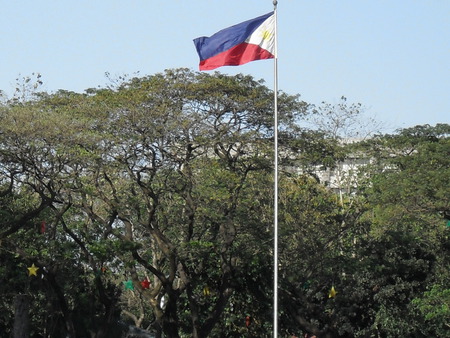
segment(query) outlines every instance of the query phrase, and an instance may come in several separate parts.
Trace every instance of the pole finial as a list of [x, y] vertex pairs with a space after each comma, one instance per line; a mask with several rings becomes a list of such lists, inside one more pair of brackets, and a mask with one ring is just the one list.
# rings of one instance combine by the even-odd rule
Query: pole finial
[[277, 0], [273, 0], [273, 4], [275, 8], [276, 8], [276, 7], [278, 3], [278, 1]]

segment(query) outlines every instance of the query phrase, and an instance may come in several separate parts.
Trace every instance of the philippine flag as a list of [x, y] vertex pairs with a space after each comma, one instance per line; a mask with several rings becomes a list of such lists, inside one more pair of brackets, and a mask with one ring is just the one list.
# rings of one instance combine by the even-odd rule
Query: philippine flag
[[193, 40], [200, 59], [199, 70], [211, 70], [223, 66], [235, 66], [240, 65], [257, 60], [270, 59], [275, 57], [275, 15], [273, 11], [269, 13], [261, 16], [224, 29], [216, 33], [210, 37], [200, 37]]

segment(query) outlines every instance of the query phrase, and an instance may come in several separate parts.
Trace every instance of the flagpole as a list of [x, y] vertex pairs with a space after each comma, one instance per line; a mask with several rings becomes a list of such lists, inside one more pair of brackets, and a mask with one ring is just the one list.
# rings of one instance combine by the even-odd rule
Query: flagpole
[[277, 6], [278, 2], [277, 0], [273, 0], [275, 20], [275, 43], [274, 66], [274, 285], [273, 294], [274, 292], [273, 301], [273, 337], [278, 338], [278, 94], [278, 66], [277, 33]]

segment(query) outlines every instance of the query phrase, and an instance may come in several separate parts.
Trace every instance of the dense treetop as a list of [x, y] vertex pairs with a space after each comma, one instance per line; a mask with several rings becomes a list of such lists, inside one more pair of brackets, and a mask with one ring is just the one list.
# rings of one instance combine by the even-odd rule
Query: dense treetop
[[[153, 332], [157, 337], [269, 337], [272, 329], [273, 261], [273, 91], [250, 76], [196, 73], [186, 69], [175, 69], [151, 76], [121, 79], [107, 88], [88, 89], [85, 93], [28, 91], [28, 86], [0, 106], [0, 269], [6, 283], [2, 283], [0, 332], [9, 335], [15, 330], [43, 336], [100, 337], [124, 336], [130, 325]], [[278, 93], [280, 124], [279, 224], [280, 228], [280, 328], [282, 336], [315, 334], [319, 337], [396, 337], [447, 336], [449, 332], [449, 297], [450, 165], [450, 125], [410, 127], [387, 135], [379, 134], [362, 118], [363, 106], [345, 101], [316, 107], [301, 100], [300, 96]], [[322, 172], [331, 172], [341, 186], [331, 190], [322, 179]], [[342, 172], [344, 162], [364, 157], [366, 163]], [[33, 263], [38, 269], [35, 277], [28, 272]], [[356, 136], [357, 142], [344, 142]]]

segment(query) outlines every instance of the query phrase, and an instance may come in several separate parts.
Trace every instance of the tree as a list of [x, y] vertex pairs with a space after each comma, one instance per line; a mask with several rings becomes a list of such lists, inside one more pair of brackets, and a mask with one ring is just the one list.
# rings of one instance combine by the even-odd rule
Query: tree
[[[71, 176], [78, 174], [67, 169], [78, 159], [73, 152], [67, 152], [67, 144], [75, 141], [81, 121], [68, 119], [68, 115], [74, 112], [63, 109], [67, 102], [79, 102], [83, 95], [67, 95], [63, 96], [58, 94], [58, 100], [51, 102], [51, 109], [41, 100], [10, 104], [2, 113], [2, 131], [1, 135], [2, 153], [2, 181], [5, 187], [2, 207], [3, 219], [1, 237], [5, 260], [11, 254], [20, 258], [13, 268], [26, 270], [27, 264], [36, 263], [40, 270], [39, 274], [44, 282], [33, 282], [34, 288], [29, 290], [26, 283], [12, 283], [9, 292], [13, 290], [26, 293], [32, 297], [32, 306], [42, 308], [42, 300], [47, 298], [49, 316], [42, 312], [37, 317], [35, 312], [34, 320], [40, 320], [41, 334], [61, 320], [64, 328], [59, 334], [75, 337], [75, 326], [73, 322], [74, 311], [82, 297], [76, 299], [90, 276], [79, 272], [84, 270], [83, 263], [77, 260], [80, 249], [64, 221], [63, 217], [70, 208], [64, 204], [64, 198], [71, 183]], [[14, 281], [19, 273], [11, 274], [10, 280]], [[62, 313], [61, 319], [56, 317], [54, 313]], [[77, 330], [82, 331], [85, 326], [80, 324]], [[91, 289], [93, 294], [102, 290]], [[54, 330], [49, 333], [56, 334]]]
[[[436, 290], [437, 285], [448, 285], [448, 264], [445, 260], [448, 251], [448, 237], [445, 216], [449, 203], [448, 142], [446, 126], [419, 128], [420, 134], [403, 131], [351, 146], [355, 149], [372, 144], [377, 150], [378, 160], [363, 169], [360, 184], [352, 196], [344, 196], [343, 203], [339, 202], [321, 188], [303, 179], [297, 188], [293, 184], [288, 185], [286, 204], [283, 208], [283, 227], [288, 236], [280, 241], [284, 244], [286, 268], [283, 272], [283, 303], [287, 309], [283, 326], [295, 332], [300, 327], [303, 331], [322, 336], [359, 336], [374, 335], [391, 337], [433, 335], [446, 328], [442, 315], [445, 311], [445, 289], [434, 293], [443, 297], [441, 311], [433, 311], [427, 304], [435, 302], [430, 294], [426, 293], [427, 297], [417, 297], [430, 288]], [[329, 293], [332, 285], [337, 294]], [[365, 147], [367, 155], [372, 153]]]
[[[273, 230], [273, 94], [262, 82], [243, 75], [203, 74], [180, 68], [151, 76], [122, 79], [112, 87], [87, 90], [83, 95], [66, 91], [33, 95], [33, 100], [11, 100], [0, 108], [0, 147], [1, 273], [9, 282], [0, 285], [2, 295], [0, 328], [10, 335], [14, 319], [13, 300], [18, 294], [29, 296], [30, 334], [49, 336], [117, 337], [129, 325], [150, 329], [159, 337], [264, 336], [271, 330]], [[280, 92], [280, 193], [279, 197], [281, 330], [284, 335], [311, 333], [324, 337], [355, 336], [417, 336], [445, 332], [448, 275], [448, 244], [449, 128], [445, 125], [416, 127], [351, 145], [340, 143], [337, 131], [305, 129], [299, 121], [313, 112], [311, 106], [290, 95]], [[372, 161], [355, 177], [357, 187], [337, 196], [312, 175], [320, 168], [333, 168], [353, 151], [368, 155]], [[353, 121], [353, 108], [341, 103], [339, 112]], [[35, 263], [39, 276], [29, 276], [26, 269]]]
[[379, 307], [374, 309], [375, 324], [372, 328], [383, 334], [395, 336], [401, 328], [410, 335], [435, 334], [425, 329], [428, 325], [415, 311], [413, 298], [438, 285], [448, 283], [448, 264], [444, 258], [448, 253], [448, 236], [444, 218], [450, 204], [448, 187], [450, 182], [449, 161], [448, 156], [450, 143], [448, 137], [449, 127], [445, 125], [431, 126], [419, 126], [402, 130], [396, 134], [378, 138], [369, 143], [377, 150], [378, 158], [377, 170], [371, 179], [371, 184], [364, 191], [370, 206], [365, 218], [370, 222], [369, 232], [364, 241], [363, 252], [370, 249], [372, 242], [384, 252], [382, 258], [375, 266], [379, 269], [379, 278], [385, 281], [377, 285], [377, 300]]
[[[179, 336], [179, 314], [185, 305], [190, 314], [190, 324], [184, 329], [195, 337], [206, 337], [218, 322], [233, 292], [233, 273], [240, 268], [235, 264], [238, 253], [233, 250], [244, 222], [241, 209], [245, 209], [241, 196], [254, 172], [267, 168], [270, 162], [268, 150], [271, 134], [271, 92], [247, 76], [228, 77], [221, 75], [193, 74], [185, 70], [176, 70], [142, 80], [136, 79], [118, 88], [117, 93], [108, 93], [110, 102], [127, 102], [126, 106], [111, 107], [110, 140], [104, 141], [98, 153], [107, 154], [96, 167], [89, 186], [96, 188], [95, 197], [104, 202], [105, 218], [95, 208], [84, 206], [85, 212], [103, 224], [114, 236], [127, 245], [129, 255], [123, 264], [129, 264], [128, 272], [136, 286], [139, 281], [139, 270], [144, 269], [156, 276], [153, 290], [142, 293], [152, 305], [158, 329], [173, 337]], [[302, 111], [304, 105], [287, 95], [280, 105], [286, 109]], [[214, 289], [207, 305], [199, 296], [206, 286]], [[117, 223], [107, 222], [108, 219], [117, 219]], [[117, 100], [117, 96], [128, 100]]]
[[[207, 337], [230, 307], [230, 301], [239, 287], [233, 276], [243, 274], [239, 263], [241, 254], [235, 247], [255, 229], [247, 229], [247, 222], [268, 230], [267, 225], [248, 219], [245, 212], [253, 202], [248, 193], [254, 183], [271, 168], [272, 108], [272, 93], [259, 82], [247, 76], [206, 75], [181, 69], [139, 79], [134, 78], [114, 89], [90, 90], [86, 95], [61, 91], [53, 95], [41, 94], [38, 101], [17, 105], [17, 116], [32, 122], [23, 124], [20, 130], [14, 131], [14, 115], [5, 116], [6, 135], [20, 139], [14, 151], [26, 165], [26, 176], [34, 191], [40, 187], [51, 196], [49, 207], [56, 246], [64, 250], [64, 244], [78, 247], [75, 251], [82, 268], [90, 270], [82, 275], [83, 282], [94, 288], [105, 315], [106, 324], [111, 322], [119, 296], [108, 283], [122, 284], [121, 275], [133, 283], [126, 285], [151, 305], [156, 333], [176, 337], [184, 333], [197, 337]], [[308, 107], [295, 96], [280, 95], [281, 121], [287, 128], [292, 122], [294, 112], [303, 113]], [[40, 255], [43, 266], [58, 266], [53, 275], [46, 273], [47, 282], [54, 278], [54, 289], [66, 288], [68, 284], [55, 276], [70, 273], [61, 268], [61, 261], [69, 271], [75, 263]], [[63, 304], [74, 304], [69, 294], [63, 292], [59, 298], [69, 333], [77, 310]], [[144, 289], [139, 282], [150, 275], [152, 288]], [[96, 276], [96, 272], [104, 266], [111, 274]], [[41, 185], [32, 186], [35, 179], [40, 179]], [[97, 327], [97, 337], [105, 333]]]

